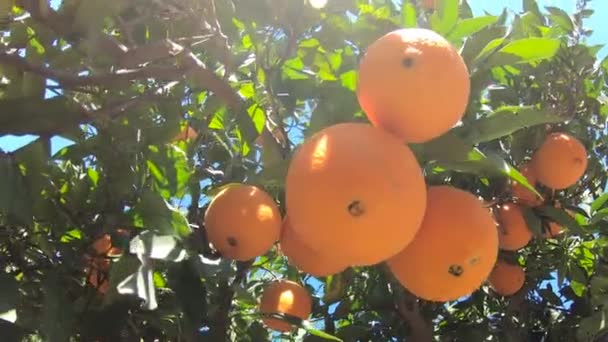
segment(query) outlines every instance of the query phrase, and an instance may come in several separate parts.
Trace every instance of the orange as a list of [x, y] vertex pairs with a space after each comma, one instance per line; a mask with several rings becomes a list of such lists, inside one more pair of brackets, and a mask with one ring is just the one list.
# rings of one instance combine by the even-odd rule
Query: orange
[[[563, 227], [558, 223], [553, 221], [549, 221], [548, 226], [548, 230], [543, 230], [542, 236], [545, 238], [554, 238], [561, 234], [563, 231]], [[576, 216], [576, 212], [566, 209], [566, 211], [570, 216], [574, 217]], [[555, 206], [559, 208], [562, 206], [560, 205]]]
[[422, 143], [442, 135], [455, 125], [465, 113], [470, 93], [470, 81], [467, 66], [458, 52], [444, 37], [433, 31], [421, 28], [406, 28], [390, 32], [379, 38], [368, 47], [358, 68], [357, 98], [362, 109], [373, 124], [396, 135], [407, 142]]
[[503, 296], [509, 296], [515, 294], [523, 287], [526, 277], [524, 269], [521, 266], [512, 264], [499, 260], [496, 264], [488, 279], [489, 284], [495, 292]]
[[294, 231], [306, 245], [324, 255], [331, 255], [344, 265], [371, 265], [383, 261], [399, 252], [411, 241], [419, 228], [424, 214], [426, 201], [426, 187], [420, 167], [410, 148], [391, 135], [368, 124], [360, 123], [343, 123], [328, 127], [316, 133], [304, 142], [295, 153], [290, 163], [286, 180], [286, 205]]
[[473, 194], [450, 186], [433, 186], [428, 189], [427, 209], [421, 228], [413, 241], [400, 253], [387, 261], [390, 270], [406, 289], [422, 299], [440, 302], [454, 300], [470, 294], [482, 285], [490, 273], [496, 261], [498, 253], [498, 238], [495, 223], [491, 214]]
[[570, 135], [563, 133], [552, 133], [547, 136], [544, 141], [534, 154], [532, 160], [532, 164], [537, 177], [538, 181], [549, 188], [558, 190], [567, 188], [575, 184], [584, 174], [588, 165], [586, 147], [576, 138]]
[[[279, 280], [271, 283], [264, 290], [261, 299], [259, 308], [261, 313], [266, 314], [284, 314], [296, 317], [303, 320], [307, 319], [311, 312], [312, 308], [312, 301], [309, 292], [303, 287], [297, 283], [287, 280]], [[292, 326], [285, 320], [264, 317], [263, 321], [268, 327], [274, 330], [286, 332], [292, 330]]]
[[331, 254], [323, 255], [310, 248], [299, 239], [294, 232], [287, 216], [284, 220], [280, 241], [280, 248], [283, 255], [287, 257], [289, 263], [304, 272], [312, 275], [318, 277], [326, 276], [341, 272], [346, 269], [346, 265], [339, 262]]
[[499, 225], [499, 247], [504, 250], [514, 251], [524, 247], [529, 243], [533, 236], [532, 232], [529, 229], [522, 210], [518, 205], [512, 203], [508, 203], [498, 207], [496, 214]]
[[195, 139], [198, 137], [198, 133], [195, 129], [190, 126], [187, 126], [178, 133], [171, 141], [175, 142], [176, 141], [186, 140]]
[[[104, 234], [93, 242], [92, 246], [97, 256], [98, 255], [108, 256], [112, 257], [121, 255], [124, 252], [122, 248], [114, 246], [110, 234]], [[117, 234], [126, 238], [128, 238], [129, 234], [127, 230], [118, 228], [116, 231]]]
[[421, 0], [420, 3], [421, 7], [425, 9], [434, 9], [436, 5], [435, 2], [435, 0]]
[[204, 216], [204, 224], [209, 242], [226, 258], [243, 261], [255, 258], [266, 253], [279, 238], [281, 226], [281, 215], [277, 206], [272, 197], [262, 190], [254, 186], [242, 184], [235, 184], [221, 190], [212, 200]]
[[[518, 203], [529, 206], [533, 207], [538, 206], [542, 204], [542, 199], [519, 183], [513, 181], [512, 190], [512, 195], [516, 198]], [[531, 166], [527, 163], [520, 167], [520, 173], [527, 179], [529, 184], [535, 187], [537, 182], [537, 179]]]
[[110, 267], [110, 260], [106, 258], [100, 257], [95, 257], [88, 260], [88, 266], [86, 272], [88, 272], [88, 282], [101, 293], [105, 295], [109, 289], [108, 271]]

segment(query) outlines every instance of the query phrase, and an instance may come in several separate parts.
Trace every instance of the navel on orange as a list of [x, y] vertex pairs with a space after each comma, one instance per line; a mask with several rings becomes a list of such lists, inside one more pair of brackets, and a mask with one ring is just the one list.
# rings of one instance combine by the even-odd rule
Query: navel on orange
[[290, 164], [286, 181], [286, 205], [294, 231], [306, 245], [322, 254], [329, 254], [345, 265], [372, 265], [385, 260], [403, 249], [413, 238], [420, 226], [425, 209], [426, 199], [425, 182], [419, 165], [410, 149], [393, 136], [368, 124], [358, 123], [342, 123], [325, 128], [305, 141], [295, 153]]
[[499, 247], [504, 250], [514, 251], [524, 247], [529, 243], [533, 236], [532, 232], [529, 229], [522, 210], [518, 205], [512, 203], [508, 203], [497, 208], [496, 214], [499, 225]]
[[457, 299], [473, 292], [482, 285], [490, 273], [496, 261], [498, 253], [498, 238], [495, 223], [491, 214], [473, 194], [448, 186], [433, 186], [428, 189], [427, 209], [422, 225], [415, 238], [403, 251], [387, 261], [389, 268], [404, 287], [417, 296], [426, 300], [443, 302]]
[[503, 296], [509, 296], [518, 292], [523, 286], [526, 278], [524, 269], [521, 266], [512, 264], [499, 260], [496, 264], [489, 277], [488, 281], [492, 289], [497, 293]]
[[421, 28], [407, 28], [393, 31], [379, 38], [368, 47], [359, 66], [358, 76], [357, 95], [360, 106], [373, 124], [393, 134], [407, 142], [422, 143], [437, 137], [446, 132], [458, 122], [465, 112], [468, 102], [470, 90], [470, 81], [467, 66], [458, 52], [444, 37], [433, 31]]
[[563, 133], [553, 133], [548, 135], [542, 144], [534, 154], [532, 160], [532, 166], [539, 182], [550, 188], [558, 190], [567, 188], [575, 184], [584, 174], [588, 165], [586, 147], [576, 138], [570, 135]]
[[204, 216], [204, 223], [208, 239], [219, 252], [225, 257], [232, 259], [244, 261], [265, 254], [279, 238], [281, 226], [281, 215], [275, 202], [266, 192], [254, 186], [242, 184], [235, 184], [222, 190], [213, 198]]
[[317, 277], [328, 276], [342, 271], [348, 267], [329, 253], [325, 255], [318, 252], [312, 249], [302, 242], [293, 230], [287, 215], [284, 220], [279, 244], [281, 252], [287, 257], [289, 263], [297, 268], [301, 271]]
[[[312, 308], [312, 301], [309, 292], [303, 287], [297, 283], [287, 280], [280, 280], [270, 283], [264, 290], [261, 299], [259, 308], [261, 313], [266, 314], [284, 314], [296, 317], [303, 320], [307, 319], [311, 312]], [[265, 317], [263, 321], [268, 327], [274, 330], [286, 332], [294, 329], [287, 321], [278, 319]]]

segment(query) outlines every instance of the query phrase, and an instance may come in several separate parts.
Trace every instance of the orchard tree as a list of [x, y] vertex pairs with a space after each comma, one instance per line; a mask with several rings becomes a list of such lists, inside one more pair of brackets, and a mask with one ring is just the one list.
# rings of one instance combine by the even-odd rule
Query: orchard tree
[[[36, 140], [14, 151], [0, 151], [0, 334], [2, 341], [339, 341], [605, 341], [608, 294], [608, 215], [607, 172], [608, 61], [596, 58], [601, 46], [588, 45], [584, 20], [594, 15], [590, 1], [578, 0], [572, 13], [524, 0], [522, 13], [506, 9], [499, 15], [474, 16], [467, 0], [405, 1], [375, 0], [63, 0], [0, 0], [0, 135], [34, 135]], [[73, 142], [56, 150], [58, 136]]]

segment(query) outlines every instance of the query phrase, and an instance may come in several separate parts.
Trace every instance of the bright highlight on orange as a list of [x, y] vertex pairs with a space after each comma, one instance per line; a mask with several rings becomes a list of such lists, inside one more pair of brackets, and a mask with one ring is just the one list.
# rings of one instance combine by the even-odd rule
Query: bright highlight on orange
[[321, 9], [325, 7], [326, 5], [328, 0], [309, 0], [310, 5], [314, 8], [317, 9]]

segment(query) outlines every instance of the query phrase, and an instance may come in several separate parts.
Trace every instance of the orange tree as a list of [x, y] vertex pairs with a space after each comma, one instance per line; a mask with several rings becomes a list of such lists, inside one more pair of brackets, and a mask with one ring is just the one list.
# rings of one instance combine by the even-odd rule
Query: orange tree
[[[34, 135], [37, 139], [16, 151], [0, 151], [0, 334], [3, 340], [146, 341], [268, 341], [281, 335], [288, 340], [401, 341], [478, 341], [487, 339], [511, 341], [594, 341], [604, 337], [608, 280], [606, 165], [607, 63], [595, 57], [601, 47], [588, 45], [584, 20], [594, 14], [587, 1], [579, 0], [571, 15], [556, 7], [541, 8], [534, 0], [523, 0], [523, 11], [473, 17], [468, 1], [329, 0], [322, 9], [312, 7], [324, 1], [284, 0], [119, 1], [67, 0], [50, 4], [44, 0], [0, 1], [0, 135]], [[290, 161], [302, 142], [331, 125], [379, 121], [368, 103], [361, 105], [357, 96], [359, 67], [367, 48], [388, 32], [409, 27], [428, 28], [446, 39], [466, 64], [469, 81], [458, 80], [471, 90], [442, 88], [442, 71], [451, 66], [436, 62], [403, 88], [415, 92], [400, 100], [403, 106], [432, 100], [411, 110], [418, 117], [397, 128], [392, 121], [379, 124], [417, 137], [432, 132], [437, 108], [463, 94], [469, 98], [459, 124], [433, 138], [409, 143], [428, 186], [449, 185], [474, 195], [495, 217], [499, 249], [491, 259], [500, 263], [471, 293], [450, 301], [424, 300], [403, 287], [382, 259], [388, 257], [379, 242], [400, 248], [388, 234], [401, 223], [418, 226], [421, 209], [422, 191], [414, 199], [402, 195], [404, 210], [352, 235], [346, 225], [325, 228], [312, 236], [325, 244], [323, 252], [296, 239], [285, 249], [276, 243], [286, 211], [285, 182]], [[433, 260], [447, 259], [480, 236], [445, 231], [425, 220], [425, 240], [441, 243], [442, 248], [426, 248], [414, 238], [417, 249], [401, 255], [401, 263], [413, 263], [421, 276], [433, 273]], [[365, 170], [381, 173], [383, 161], [398, 164], [399, 156], [371, 154], [361, 140], [345, 135], [361, 152], [345, 159], [366, 161]], [[399, 99], [401, 88], [391, 78], [398, 70], [379, 64], [383, 77], [366, 90], [383, 99]], [[255, 186], [258, 213], [239, 214], [242, 203], [226, 194], [233, 182]], [[365, 192], [374, 201], [349, 203], [348, 212], [354, 217], [373, 211], [375, 201], [384, 201], [386, 212], [395, 213], [385, 188]], [[433, 210], [447, 227], [468, 218], [444, 202]], [[368, 177], [353, 163], [332, 178], [347, 185]], [[212, 217], [215, 245], [205, 228], [207, 207], [218, 193], [227, 198]], [[320, 213], [328, 213], [337, 195], [315, 198]], [[439, 277], [423, 286], [423, 292], [449, 287], [451, 282]], [[330, 222], [314, 217], [312, 205], [298, 215], [308, 222]], [[339, 258], [341, 252], [359, 253], [359, 266]], [[265, 288], [286, 279], [291, 285], [270, 287], [262, 311], [259, 303]], [[58, 150], [53, 148], [56, 136], [74, 142]], [[457, 263], [448, 269], [456, 277], [467, 270]], [[306, 229], [292, 221], [294, 239]], [[401, 61], [404, 67], [417, 67], [415, 58]], [[581, 142], [584, 151], [569, 143], [571, 137]], [[377, 254], [365, 255], [367, 241]], [[349, 222], [337, 213], [332, 222]]]

